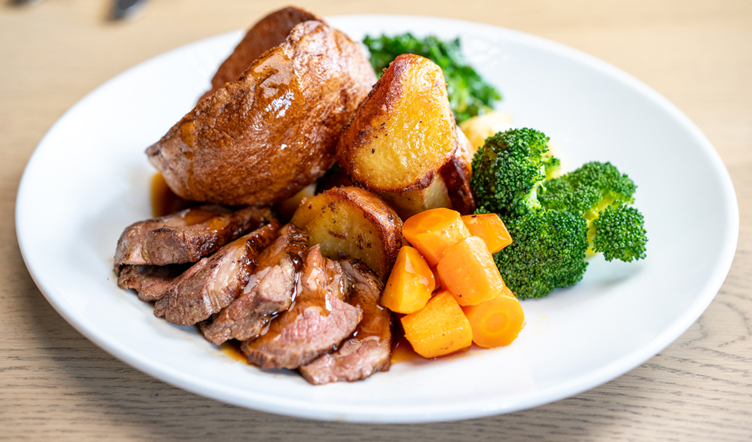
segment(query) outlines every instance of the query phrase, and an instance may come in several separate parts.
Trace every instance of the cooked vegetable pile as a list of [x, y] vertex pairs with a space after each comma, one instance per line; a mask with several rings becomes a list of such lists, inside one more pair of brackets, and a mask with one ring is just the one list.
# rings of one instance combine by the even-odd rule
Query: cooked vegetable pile
[[494, 214], [460, 216], [458, 212], [443, 207], [422, 212], [407, 219], [401, 229], [405, 239], [412, 245], [401, 248], [381, 298], [381, 304], [396, 313], [405, 314], [400, 319], [406, 338], [417, 353], [426, 358], [442, 356], [468, 347], [473, 343], [484, 348], [506, 346], [516, 339], [524, 324], [524, 313], [518, 300], [505, 284], [491, 255], [508, 246], [512, 241], [502, 221]]
[[[606, 260], [643, 260], [647, 241], [642, 214], [632, 206], [636, 185], [610, 163], [590, 163], [562, 176], [560, 161], [550, 154], [546, 135], [533, 129], [511, 129], [512, 116], [492, 109], [502, 95], [465, 62], [458, 39], [447, 41], [408, 34], [364, 38], [371, 55], [370, 62], [357, 44], [310, 12], [291, 7], [271, 13], [252, 28], [214, 76], [212, 89], [159, 141], [146, 150], [150, 160], [163, 174], [165, 184], [178, 196], [202, 205], [127, 226], [116, 249], [115, 268], [120, 288], [137, 290], [140, 300], [155, 302], [154, 314], [178, 325], [197, 325], [206, 338], [217, 345], [233, 340], [252, 364], [264, 369], [296, 369], [312, 384], [359, 380], [390, 367], [393, 312], [415, 352], [426, 358], [442, 356], [476, 345], [485, 348], [507, 346], [518, 337], [526, 318], [518, 298], [538, 298], [582, 280], [589, 254], [602, 253]], [[261, 89], [263, 64], [286, 68], [299, 62], [305, 66]], [[288, 99], [288, 94], [326, 99]], [[282, 111], [273, 103], [286, 102]], [[249, 205], [241, 209], [219, 206]], [[277, 217], [290, 219], [284, 226]]]
[[471, 187], [477, 202], [477, 213], [498, 213], [505, 222], [514, 241], [511, 245], [495, 255], [495, 261], [505, 281], [518, 298], [536, 298], [548, 295], [553, 289], [571, 286], [581, 280], [587, 267], [587, 253], [602, 253], [607, 261], [617, 259], [628, 262], [645, 258], [647, 241], [643, 215], [631, 205], [636, 188], [634, 182], [610, 163], [591, 162], [574, 171], [555, 178], [560, 162], [548, 152], [548, 138], [541, 131], [525, 128], [505, 131], [488, 138], [473, 158]]
[[443, 41], [434, 36], [428, 36], [422, 39], [417, 38], [410, 33], [406, 33], [390, 37], [385, 35], [377, 37], [366, 36], [363, 41], [370, 51], [370, 61], [379, 78], [382, 72], [399, 54], [416, 54], [432, 60], [442, 69], [446, 82], [450, 105], [458, 123], [491, 110], [494, 102], [501, 100], [501, 95], [492, 85], [487, 82], [467, 64], [462, 53], [459, 38], [448, 41]]

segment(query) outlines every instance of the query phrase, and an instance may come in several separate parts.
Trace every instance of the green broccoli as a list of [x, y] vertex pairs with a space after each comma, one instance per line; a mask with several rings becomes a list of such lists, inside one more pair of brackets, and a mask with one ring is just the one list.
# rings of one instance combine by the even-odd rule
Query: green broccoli
[[592, 232], [588, 235], [591, 239], [594, 252], [603, 253], [605, 260], [610, 261], [617, 259], [627, 262], [634, 260], [645, 259], [647, 238], [644, 226], [644, 216], [636, 209], [623, 204], [618, 206], [607, 206], [592, 222]]
[[494, 102], [501, 100], [501, 95], [495, 88], [484, 80], [472, 67], [468, 66], [462, 53], [459, 39], [443, 41], [434, 36], [430, 36], [420, 39], [409, 33], [389, 37], [384, 35], [376, 38], [366, 36], [363, 42], [368, 47], [370, 54], [370, 62], [380, 78], [383, 70], [399, 55], [407, 53], [419, 55], [429, 59], [436, 63], [442, 70], [445, 78], [451, 108], [458, 123], [475, 116], [491, 110]]
[[642, 213], [628, 205], [634, 203], [635, 183], [610, 163], [591, 162], [574, 171], [553, 179], [552, 173], [560, 164], [556, 158], [548, 156], [548, 138], [541, 132], [531, 129], [514, 129], [491, 136], [473, 158], [471, 188], [476, 199], [478, 213], [497, 213], [503, 218], [513, 239], [513, 244], [493, 256], [506, 283], [519, 298], [543, 297], [555, 288], [571, 286], [581, 280], [587, 266], [586, 250], [602, 253], [607, 260], [619, 259], [627, 262], [645, 258], [646, 233]]
[[541, 207], [536, 196], [540, 184], [547, 178], [547, 171], [556, 166], [559, 162], [555, 158], [547, 156], [549, 139], [541, 132], [533, 129], [523, 128], [500, 132], [488, 138], [475, 155], [472, 162], [473, 173], [471, 179], [471, 189], [481, 212], [496, 213], [503, 217], [507, 215], [524, 215]]
[[546, 190], [539, 198], [541, 204], [547, 208], [559, 209], [564, 206], [585, 216], [589, 219], [594, 219], [600, 211], [609, 205], [632, 204], [634, 200], [633, 196], [636, 190], [636, 186], [628, 176], [620, 173], [618, 169], [610, 163], [590, 162], [577, 169], [558, 178], [547, 181], [545, 185]]
[[[589, 230], [588, 234], [591, 250], [596, 253], [603, 253], [606, 260], [619, 259], [626, 262], [645, 258], [645, 245], [647, 241], [643, 216], [638, 210], [627, 206], [633, 203], [636, 186], [632, 180], [610, 163], [590, 162], [577, 169], [558, 178], [545, 181], [542, 192], [538, 192], [537, 197], [542, 208], [549, 210], [566, 210], [585, 217]], [[603, 215], [607, 215], [607, 219], [597, 223]]]
[[537, 195], [540, 206], [548, 210], [566, 210], [583, 217], [592, 207], [598, 206], [602, 199], [602, 194], [597, 188], [590, 186], [585, 186], [577, 187], [573, 186], [569, 180], [560, 178], [546, 180], [544, 190]]
[[512, 244], [494, 255], [494, 260], [506, 284], [520, 299], [545, 297], [554, 289], [566, 287], [576, 284], [582, 279], [588, 264], [585, 259], [588, 246], [586, 220], [581, 217], [566, 211], [546, 211], [542, 210], [526, 216], [506, 218], [505, 223], [513, 240]]

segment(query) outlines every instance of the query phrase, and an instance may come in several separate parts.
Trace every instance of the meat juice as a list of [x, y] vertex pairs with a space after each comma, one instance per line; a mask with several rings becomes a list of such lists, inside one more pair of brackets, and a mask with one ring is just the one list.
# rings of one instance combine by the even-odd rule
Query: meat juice
[[224, 343], [219, 346], [220, 351], [224, 354], [237, 361], [246, 362], [247, 364], [247, 357], [243, 355], [240, 349], [240, 342], [235, 340], [231, 340]]
[[157, 172], [152, 178], [151, 191], [152, 216], [157, 217], [162, 217], [189, 207], [194, 203], [183, 199], [178, 196], [170, 189], [161, 173]]

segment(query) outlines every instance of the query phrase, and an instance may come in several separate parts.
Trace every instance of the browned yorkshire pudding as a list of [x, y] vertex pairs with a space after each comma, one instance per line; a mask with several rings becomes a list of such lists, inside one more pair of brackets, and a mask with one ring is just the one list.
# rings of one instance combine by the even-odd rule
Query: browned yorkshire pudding
[[224, 85], [185, 116], [158, 142], [146, 150], [149, 160], [163, 175], [169, 187], [182, 198], [230, 205], [267, 204], [289, 197], [324, 174], [334, 161], [334, 148], [344, 125], [376, 81], [375, 75], [361, 47], [342, 33], [319, 21], [306, 21], [295, 26], [284, 43], [266, 52], [249, 67], [238, 80]]
[[211, 81], [212, 88], [205, 93], [202, 99], [211, 95], [228, 82], [236, 81], [248, 68], [258, 58], [266, 51], [285, 42], [287, 36], [295, 25], [306, 21], [313, 20], [324, 21], [309, 11], [296, 7], [287, 7], [271, 13], [255, 24], [246, 34], [231, 54], [220, 66]]

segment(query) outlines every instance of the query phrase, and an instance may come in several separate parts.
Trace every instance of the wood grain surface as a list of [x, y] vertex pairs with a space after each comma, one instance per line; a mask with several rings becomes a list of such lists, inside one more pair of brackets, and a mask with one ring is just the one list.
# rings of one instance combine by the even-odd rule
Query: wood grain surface
[[[40, 294], [24, 266], [15, 237], [14, 214], [16, 192], [25, 164], [48, 129], [68, 108], [100, 84], [129, 67], [178, 46], [230, 30], [246, 28], [263, 14], [282, 5], [271, 1], [150, 0], [139, 20], [115, 24], [106, 20], [108, 0], [49, 0], [33, 6], [16, 7], [3, 1], [0, 12], [0, 271], [0, 440], [145, 440], [394, 441], [603, 440], [752, 441], [752, 130], [752, 1], [632, 0], [434, 1], [430, 2], [313, 0], [298, 3], [322, 15], [365, 13], [394, 13], [439, 16], [489, 23], [538, 35], [583, 50], [626, 71], [660, 92], [687, 114], [711, 140], [731, 173], [739, 201], [741, 222], [738, 250], [725, 284], [702, 317], [673, 344], [638, 368], [595, 389], [561, 401], [517, 413], [467, 421], [435, 424], [388, 426], [330, 423], [288, 418], [230, 406], [176, 389], [133, 369], [99, 349], [67, 324]], [[680, 189], [666, 189], [666, 198], [682, 197]]]

